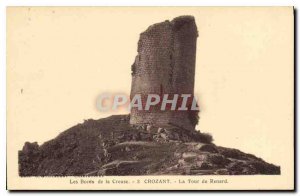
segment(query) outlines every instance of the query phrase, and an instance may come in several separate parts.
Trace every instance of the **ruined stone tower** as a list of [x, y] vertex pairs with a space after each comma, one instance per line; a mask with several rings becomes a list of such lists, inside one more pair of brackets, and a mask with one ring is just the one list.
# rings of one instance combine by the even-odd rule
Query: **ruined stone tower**
[[[140, 38], [138, 44], [138, 54], [132, 67], [132, 75], [131, 98], [136, 94], [141, 94], [143, 98], [149, 94], [194, 94], [195, 63], [196, 49], [196, 42], [198, 35], [196, 24], [193, 16], [181, 16], [169, 21], [162, 22], [150, 26], [147, 30], [140, 34]], [[194, 130], [196, 124], [194, 118], [198, 119], [198, 113], [191, 113], [191, 111], [161, 111], [158, 107], [154, 108], [148, 111], [141, 111], [136, 108], [132, 108], [130, 116], [130, 124], [150, 124], [162, 127], [177, 126], [189, 130]]]

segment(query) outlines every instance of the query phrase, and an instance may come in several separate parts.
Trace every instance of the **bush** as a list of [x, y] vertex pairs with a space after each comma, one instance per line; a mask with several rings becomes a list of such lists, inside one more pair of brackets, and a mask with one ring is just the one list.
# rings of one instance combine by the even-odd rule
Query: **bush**
[[200, 142], [207, 143], [212, 143], [213, 139], [212, 135], [208, 133], [199, 133], [201, 134], [200, 138]]

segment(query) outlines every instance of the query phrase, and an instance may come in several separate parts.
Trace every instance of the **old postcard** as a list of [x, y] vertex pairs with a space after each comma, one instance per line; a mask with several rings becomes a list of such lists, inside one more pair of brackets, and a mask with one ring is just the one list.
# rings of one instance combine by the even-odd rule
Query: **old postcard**
[[12, 190], [294, 190], [294, 7], [7, 7], [7, 189]]

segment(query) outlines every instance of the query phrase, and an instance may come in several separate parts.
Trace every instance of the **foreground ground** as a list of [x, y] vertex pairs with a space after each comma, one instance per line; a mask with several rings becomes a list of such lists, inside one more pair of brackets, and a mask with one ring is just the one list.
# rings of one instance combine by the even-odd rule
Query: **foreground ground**
[[88, 120], [69, 129], [63, 132], [54, 139], [47, 142], [40, 146], [36, 143], [32, 143], [26, 142], [23, 148], [19, 153], [19, 172], [20, 176], [87, 176], [110, 175], [242, 175], [265, 174], [280, 174], [280, 167], [267, 163], [251, 154], [247, 154], [235, 149], [220, 147], [213, 144], [211, 136], [197, 132], [187, 132], [179, 129], [169, 130], [152, 128], [147, 130], [145, 127], [133, 127], [129, 125], [129, 115], [118, 115], [98, 120]]

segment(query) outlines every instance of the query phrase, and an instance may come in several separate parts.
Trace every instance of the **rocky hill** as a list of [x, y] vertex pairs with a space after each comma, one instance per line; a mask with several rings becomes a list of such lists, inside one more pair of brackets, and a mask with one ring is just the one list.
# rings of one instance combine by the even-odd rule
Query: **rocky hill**
[[141, 126], [130, 126], [129, 121], [129, 115], [118, 115], [98, 120], [87, 120], [83, 123], [75, 126], [63, 132], [54, 139], [47, 142], [39, 146], [36, 142], [32, 143], [26, 142], [22, 150], [19, 151], [19, 172], [20, 176], [88, 176], [111, 175], [224, 175], [280, 174], [280, 167], [267, 163], [261, 159], [249, 154], [244, 153], [238, 150], [216, 146], [212, 142], [212, 137], [208, 134], [204, 134], [199, 131], [189, 132], [178, 128], [168, 129], [157, 128], [149, 126], [145, 127]]

